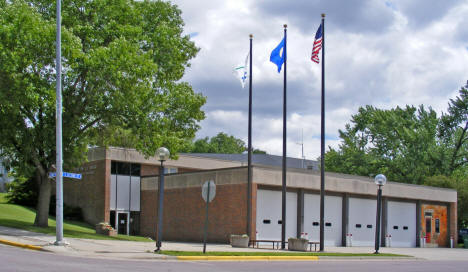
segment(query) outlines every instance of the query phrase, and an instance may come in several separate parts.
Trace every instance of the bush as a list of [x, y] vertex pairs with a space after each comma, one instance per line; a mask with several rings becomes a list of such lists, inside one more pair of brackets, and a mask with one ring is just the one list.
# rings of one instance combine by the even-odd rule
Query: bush
[[37, 203], [38, 195], [38, 190], [37, 185], [32, 179], [28, 179], [21, 177], [17, 177], [11, 182], [6, 184], [7, 193], [6, 198], [8, 203], [31, 207], [35, 207]]
[[[63, 204], [63, 215], [64, 219], [78, 221], [83, 221], [83, 217], [82, 210], [80, 207], [71, 206], [69, 205]], [[56, 199], [54, 194], [51, 198], [50, 202], [49, 211], [49, 215], [54, 216], [56, 216]]]

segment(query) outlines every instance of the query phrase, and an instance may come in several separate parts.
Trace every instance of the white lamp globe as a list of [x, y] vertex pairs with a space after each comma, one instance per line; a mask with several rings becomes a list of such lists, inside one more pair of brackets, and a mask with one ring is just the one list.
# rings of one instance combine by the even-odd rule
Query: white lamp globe
[[379, 175], [375, 176], [374, 183], [380, 186], [381, 186], [385, 185], [387, 180], [385, 176], [386, 175], [381, 174], [377, 174]]
[[159, 147], [161, 148], [158, 148], [156, 152], [156, 156], [158, 157], [159, 161], [164, 161], [168, 159], [170, 155], [170, 153], [168, 149], [164, 147]]

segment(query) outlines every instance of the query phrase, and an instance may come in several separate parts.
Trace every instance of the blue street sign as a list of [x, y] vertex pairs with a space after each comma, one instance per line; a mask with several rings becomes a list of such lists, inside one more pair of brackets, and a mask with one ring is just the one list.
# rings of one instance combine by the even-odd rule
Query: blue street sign
[[[77, 179], [82, 179], [82, 175], [80, 174], [75, 173], [63, 172], [63, 177]], [[49, 177], [52, 178], [56, 177], [56, 172], [51, 172], [50, 174], [49, 172]]]

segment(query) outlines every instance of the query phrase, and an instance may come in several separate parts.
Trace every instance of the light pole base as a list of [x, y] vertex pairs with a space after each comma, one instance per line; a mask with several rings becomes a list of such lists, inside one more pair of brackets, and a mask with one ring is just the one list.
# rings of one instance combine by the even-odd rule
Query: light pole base
[[58, 246], [66, 246], [71, 244], [65, 240], [60, 240], [62, 241], [55, 241], [53, 244], [53, 245]]

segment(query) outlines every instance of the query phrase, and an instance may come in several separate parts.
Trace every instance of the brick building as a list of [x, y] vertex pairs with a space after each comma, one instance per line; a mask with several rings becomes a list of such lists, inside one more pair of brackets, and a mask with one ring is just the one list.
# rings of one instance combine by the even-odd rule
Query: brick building
[[[247, 163], [241, 158], [203, 156], [199, 154], [181, 154], [178, 160], [165, 162], [166, 171], [163, 236], [164, 240], [202, 241], [205, 215], [205, 203], [201, 196], [201, 186], [205, 181], [212, 180], [216, 183], [216, 196], [210, 204], [208, 240], [212, 242], [228, 242], [230, 234], [247, 234], [247, 206], [251, 206], [252, 212], [250, 220], [251, 238], [279, 240], [281, 233], [281, 166], [262, 165], [254, 161], [251, 203], [247, 203]], [[88, 162], [79, 170], [83, 175], [83, 181], [64, 181], [64, 200], [67, 204], [82, 207], [86, 222], [94, 223], [109, 221], [121, 233], [155, 237], [157, 222], [157, 192], [159, 161], [154, 158], [145, 158], [134, 150], [115, 148], [103, 149], [90, 150]], [[457, 236], [457, 194], [455, 190], [389, 182], [383, 188], [382, 244], [390, 241], [384, 237], [391, 236], [392, 246], [412, 247], [419, 246], [423, 236], [428, 246], [448, 246], [451, 235]], [[345, 245], [347, 236], [352, 234], [354, 246], [372, 246], [374, 241], [377, 187], [371, 178], [331, 173], [326, 173], [325, 220], [325, 245]], [[294, 159], [288, 162], [287, 185], [287, 197], [286, 237], [296, 237], [306, 232], [311, 240], [318, 242], [320, 174], [309, 161], [298, 168], [294, 168]], [[259, 161], [268, 164], [265, 157]]]

